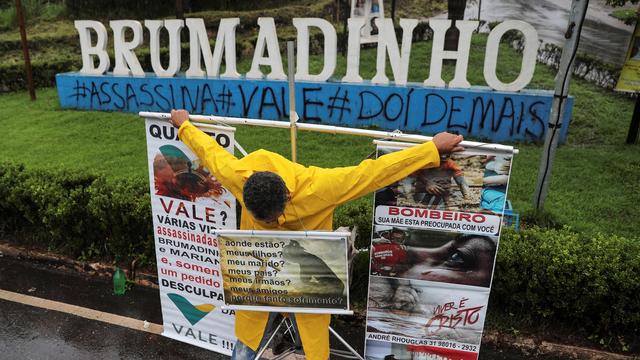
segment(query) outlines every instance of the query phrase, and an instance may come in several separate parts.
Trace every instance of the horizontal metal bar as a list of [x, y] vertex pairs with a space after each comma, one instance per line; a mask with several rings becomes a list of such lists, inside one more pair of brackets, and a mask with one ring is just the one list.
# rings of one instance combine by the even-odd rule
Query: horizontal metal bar
[[[484, 143], [474, 142], [468, 141], [470, 142], [463, 142], [462, 144], [465, 149], [463, 153], [471, 154], [476, 153], [511, 154], [518, 154], [519, 150], [511, 147], [498, 144]], [[407, 148], [417, 145], [414, 143], [391, 141], [377, 140], [373, 140], [374, 144], [385, 147]]]
[[[316, 124], [303, 123], [297, 122], [296, 125], [299, 130], [335, 134], [340, 134], [360, 136], [366, 136], [380, 139], [404, 141], [415, 143], [421, 143], [430, 141], [433, 137], [411, 134], [405, 134], [397, 131], [393, 132], [353, 128]], [[288, 122], [280, 121], [230, 117], [194, 115], [190, 115], [190, 120], [197, 123], [214, 124], [248, 125], [288, 129], [292, 125]], [[460, 145], [466, 148], [476, 148], [493, 149], [497, 152], [518, 154], [518, 150], [506, 145], [476, 142], [472, 141], [463, 141]], [[170, 114], [164, 113], [144, 112], [140, 112], [139, 115], [145, 118], [151, 118], [166, 119], [170, 118]]]

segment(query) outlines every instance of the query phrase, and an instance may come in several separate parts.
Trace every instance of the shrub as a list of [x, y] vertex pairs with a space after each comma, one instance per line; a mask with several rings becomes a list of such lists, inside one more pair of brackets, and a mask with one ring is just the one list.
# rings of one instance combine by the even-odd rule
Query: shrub
[[154, 248], [151, 230], [151, 218], [148, 186], [145, 181], [121, 180], [108, 183], [104, 177], [73, 171], [55, 171], [27, 170], [24, 166], [8, 163], [0, 163], [0, 228], [6, 233], [28, 230], [27, 239], [62, 253], [74, 256], [86, 255], [88, 249], [92, 249], [90, 254], [97, 259], [130, 261], [136, 258], [154, 259]]
[[358, 229], [355, 245], [357, 249], [368, 249], [370, 244], [372, 227], [372, 205], [370, 201], [357, 201], [345, 204], [337, 208], [334, 214], [334, 228], [345, 226], [351, 228], [357, 225]]
[[369, 278], [369, 250], [364, 251], [360, 251], [353, 260], [350, 282], [350, 288], [349, 293], [351, 302], [357, 307], [362, 308], [366, 308]]
[[0, 30], [7, 30], [15, 27], [17, 23], [17, 17], [15, 7], [10, 7], [8, 8], [0, 9]]
[[40, 18], [43, 20], [51, 21], [52, 20], [63, 19], [66, 14], [66, 8], [64, 4], [60, 3], [51, 3], [47, 2], [44, 6], [41, 11]]
[[[22, 0], [22, 6], [24, 10], [24, 15], [26, 23], [32, 23], [36, 20], [53, 20], [62, 18], [66, 12], [65, 4], [40, 0]], [[15, 2], [11, 1], [6, 7], [1, 6], [2, 3], [0, 1], [0, 30], [5, 30], [17, 27], [18, 24], [16, 11]]]
[[148, 184], [145, 180], [125, 179], [110, 183], [99, 177], [88, 189], [90, 196], [87, 206], [87, 210], [91, 217], [99, 220], [97, 224], [97, 229], [101, 235], [108, 257], [118, 260], [123, 259], [128, 260], [136, 258], [143, 259], [146, 261], [137, 265], [143, 266], [153, 261], [155, 255], [154, 244], [152, 236], [152, 217]]
[[570, 324], [601, 336], [610, 336], [614, 334], [637, 334], [640, 323], [640, 276], [640, 239], [630, 239], [612, 235], [598, 234], [587, 239], [567, 228], [546, 230], [536, 227], [516, 233], [507, 229], [501, 239], [493, 285], [492, 306], [535, 319], [543, 318]]

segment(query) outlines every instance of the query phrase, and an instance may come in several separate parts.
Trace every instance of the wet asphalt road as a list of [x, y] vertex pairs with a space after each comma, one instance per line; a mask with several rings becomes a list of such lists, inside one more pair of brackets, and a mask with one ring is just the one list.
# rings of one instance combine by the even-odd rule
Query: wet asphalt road
[[[157, 335], [83, 318], [73, 315], [0, 300], [0, 359], [46, 359], [50, 360], [103, 359], [229, 359], [225, 356]], [[47, 265], [28, 263], [3, 256], [0, 260], [0, 288], [6, 290], [46, 299], [53, 300], [156, 323], [162, 323], [158, 290], [137, 286], [122, 297], [112, 295], [111, 283], [107, 279], [91, 278], [81, 274], [51, 269]]]
[[[69, 360], [100, 359], [229, 359], [229, 357], [157, 335], [83, 318], [74, 315], [39, 308], [0, 299], [0, 360], [25, 359]], [[92, 309], [162, 324], [158, 290], [139, 286], [133, 288], [122, 297], [112, 295], [111, 279], [104, 279], [73, 272], [57, 270], [48, 265], [0, 256], [0, 289], [85, 307]], [[344, 321], [333, 321], [332, 326], [358, 350], [362, 352], [365, 327]], [[528, 358], [516, 353], [502, 351], [483, 344], [480, 359], [511, 360]]]
[[[565, 41], [564, 36], [568, 22], [568, 16], [572, 0], [482, 0], [480, 19], [490, 22], [511, 19], [524, 20], [533, 26], [537, 31], [540, 39], [544, 42], [563, 46]], [[607, 5], [605, 0], [590, 0], [588, 9], [583, 28], [579, 48], [580, 52], [599, 59], [614, 66], [622, 66], [633, 30], [633, 26], [627, 25], [609, 15], [615, 9]], [[465, 13], [465, 19], [478, 19], [478, 1], [467, 1], [467, 7]], [[627, 8], [634, 8], [631, 4]]]
[[62, 360], [75, 359], [228, 359], [228, 357], [163, 337], [118, 326], [90, 320], [72, 315], [0, 300], [0, 320], [3, 324], [0, 330], [0, 359], [58, 359]]

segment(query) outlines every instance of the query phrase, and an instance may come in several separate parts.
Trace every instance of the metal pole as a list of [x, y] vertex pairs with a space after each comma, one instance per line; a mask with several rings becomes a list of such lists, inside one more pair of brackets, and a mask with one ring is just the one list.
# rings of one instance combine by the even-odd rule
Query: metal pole
[[[302, 123], [297, 122], [296, 126], [298, 130], [335, 134], [340, 134], [360, 136], [365, 136], [374, 138], [398, 141], [404, 141], [416, 143], [423, 143], [431, 140], [433, 138], [428, 136], [385, 131], [341, 127], [329, 125]], [[197, 126], [201, 124], [219, 124], [259, 126], [286, 129], [292, 127], [290, 122], [270, 120], [216, 116], [190, 115], [189, 118], [192, 123]], [[491, 144], [469, 141], [463, 141], [460, 145], [468, 149], [485, 149], [498, 152], [510, 154], [517, 154], [519, 151], [511, 146], [498, 144]], [[146, 112], [139, 112], [139, 116], [143, 118], [149, 118], [170, 121], [171, 115], [168, 113]]]
[[364, 358], [348, 343], [333, 329], [329, 326], [329, 331], [352, 353], [360, 360], [364, 360]]
[[265, 344], [258, 352], [255, 357], [255, 359], [259, 359], [266, 350], [268, 346], [273, 340], [284, 323], [286, 319], [284, 316], [283, 318], [271, 335]]
[[25, 69], [27, 80], [27, 84], [31, 100], [33, 101], [36, 100], [35, 88], [33, 83], [32, 68], [31, 64], [29, 51], [26, 31], [23, 8], [20, 0], [16, 0], [15, 3], [16, 9], [16, 13], [18, 20], [20, 31], [21, 38], [21, 42], [25, 64]]
[[479, 33], [480, 28], [481, 24], [481, 10], [482, 0], [478, 0], [478, 14], [477, 18], [478, 22], [478, 27], [476, 31], [477, 32]]
[[540, 164], [537, 183], [534, 195], [533, 202], [534, 207], [538, 210], [542, 210], [548, 191], [550, 182], [552, 167], [559, 138], [559, 133], [562, 126], [562, 121], [569, 89], [569, 85], [575, 59], [578, 48], [582, 27], [586, 14], [589, 0], [573, 0], [571, 6], [569, 17], [568, 26], [565, 36], [566, 41], [564, 45], [561, 57], [559, 69], [556, 78], [556, 83], [550, 118], [546, 135], [543, 153]]
[[289, 96], [289, 107], [290, 125], [291, 147], [291, 158], [294, 163], [297, 162], [297, 128], [296, 124], [298, 117], [296, 112], [295, 84], [295, 74], [294, 65], [295, 57], [294, 55], [295, 41], [287, 41], [288, 65], [288, 74]]

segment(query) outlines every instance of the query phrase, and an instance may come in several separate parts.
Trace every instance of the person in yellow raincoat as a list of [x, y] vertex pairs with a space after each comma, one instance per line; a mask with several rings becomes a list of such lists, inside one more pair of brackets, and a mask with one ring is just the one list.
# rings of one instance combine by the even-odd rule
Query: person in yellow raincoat
[[[170, 114], [173, 125], [179, 128], [179, 137], [201, 160], [222, 185], [232, 192], [242, 207], [240, 229], [296, 231], [307, 230], [333, 230], [333, 212], [337, 206], [395, 182], [422, 168], [439, 166], [440, 154], [464, 150], [459, 144], [462, 140], [462, 136], [445, 133], [437, 134], [432, 141], [403, 150], [382, 156], [374, 160], [365, 160], [356, 166], [326, 169], [312, 166], [307, 167], [290, 161], [278, 154], [263, 150], [255, 151], [240, 159], [228, 153], [211, 138], [188, 121], [189, 114], [184, 110], [175, 110]], [[295, 317], [306, 358], [312, 360], [327, 360], [329, 356], [329, 325], [331, 316], [326, 314], [307, 314], [297, 313]], [[262, 341], [269, 316], [269, 312], [236, 311], [235, 333], [238, 339], [232, 359], [253, 359]]]

